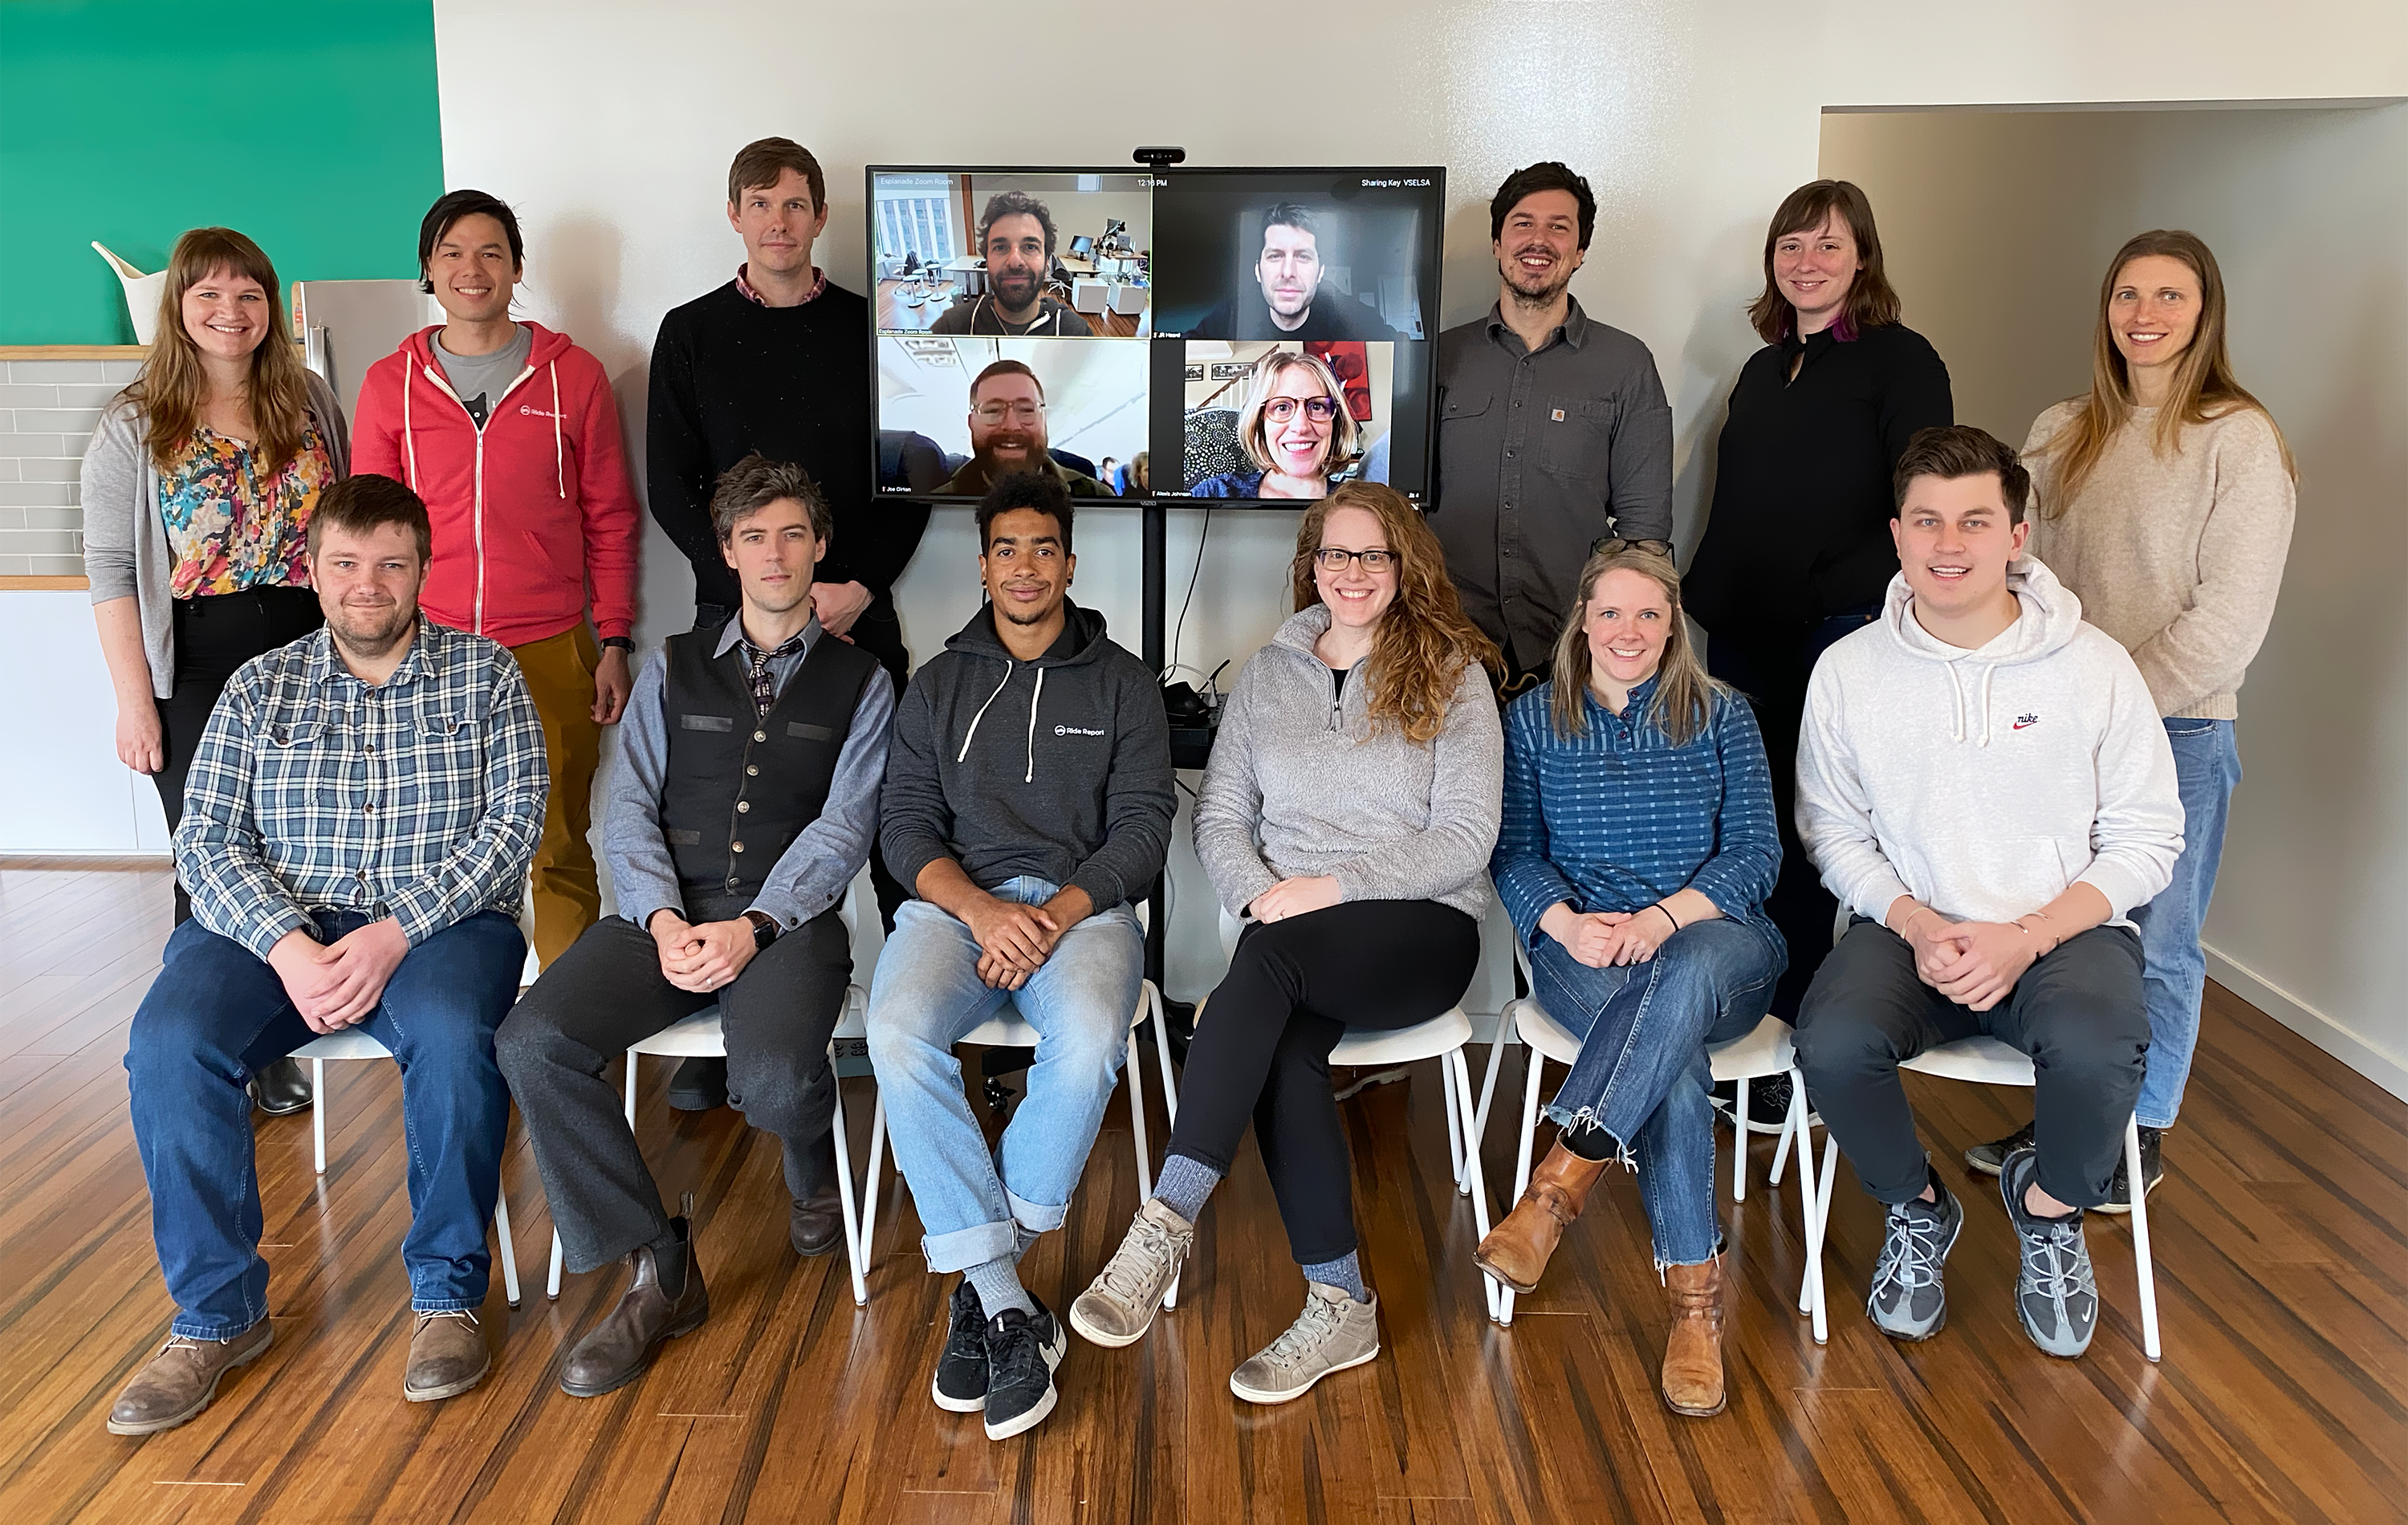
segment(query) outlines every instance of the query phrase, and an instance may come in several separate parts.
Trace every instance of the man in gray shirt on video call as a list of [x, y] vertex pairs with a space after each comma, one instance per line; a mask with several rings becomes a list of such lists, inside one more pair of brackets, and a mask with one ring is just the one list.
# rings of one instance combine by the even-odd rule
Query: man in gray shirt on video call
[[1651, 352], [1639, 338], [1589, 318], [1567, 289], [1595, 232], [1596, 203], [1586, 180], [1558, 162], [1544, 162], [1511, 174], [1491, 201], [1492, 239], [1500, 275], [1500, 299], [1487, 315], [1440, 335], [1437, 492], [1432, 520], [1467, 614], [1504, 650], [1509, 667], [1505, 698], [1542, 683], [1582, 567], [1596, 542], [1611, 538], [1651, 543], [1670, 554], [1672, 432], [1671, 413]]

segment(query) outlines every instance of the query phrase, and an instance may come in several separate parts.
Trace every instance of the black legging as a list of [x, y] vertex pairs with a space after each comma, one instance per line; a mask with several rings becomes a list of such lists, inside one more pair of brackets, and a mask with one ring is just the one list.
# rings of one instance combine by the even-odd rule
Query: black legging
[[1459, 1002], [1477, 966], [1479, 928], [1472, 916], [1435, 901], [1354, 901], [1271, 924], [1249, 924], [1236, 946], [1229, 970], [1201, 1014], [1182, 1077], [1179, 1115], [1169, 1148], [1226, 1175], [1250, 1115], [1297, 1261], [1310, 1266], [1341, 1259], [1357, 1247], [1351, 1195], [1351, 1160], [1328, 1077], [1329, 1055], [1349, 1029], [1392, 1030], [1426, 1021]]
[[[171, 696], [156, 700], [163, 734], [164, 767], [153, 778], [171, 836], [180, 820], [187, 776], [204, 727], [228, 680], [247, 661], [314, 631], [323, 621], [316, 593], [308, 589], [271, 585], [242, 592], [175, 600], [173, 613], [176, 664]], [[176, 925], [191, 916], [189, 895], [179, 878], [174, 892]]]

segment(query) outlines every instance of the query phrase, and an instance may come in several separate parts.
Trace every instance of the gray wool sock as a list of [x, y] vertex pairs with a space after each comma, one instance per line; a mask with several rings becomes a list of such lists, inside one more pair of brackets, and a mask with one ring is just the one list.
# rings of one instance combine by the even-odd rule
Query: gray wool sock
[[1176, 1153], [1168, 1155], [1155, 1186], [1154, 1197], [1190, 1224], [1195, 1223], [1211, 1193], [1223, 1178], [1222, 1173], [1189, 1157]]
[[1369, 1303], [1371, 1296], [1362, 1275], [1357, 1252], [1351, 1251], [1339, 1259], [1307, 1265], [1301, 1268], [1309, 1281], [1343, 1289], [1357, 1303]]
[[963, 1274], [978, 1293], [982, 1312], [990, 1322], [1007, 1309], [1015, 1308], [1033, 1317], [1036, 1306], [1017, 1278], [1013, 1256], [1006, 1255], [967, 1268]]

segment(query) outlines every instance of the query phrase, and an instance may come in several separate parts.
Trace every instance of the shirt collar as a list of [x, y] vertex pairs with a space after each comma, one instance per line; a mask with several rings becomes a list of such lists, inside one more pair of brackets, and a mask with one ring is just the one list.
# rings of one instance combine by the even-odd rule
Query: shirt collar
[[1659, 671], [1629, 689], [1625, 710], [1618, 717], [1599, 700], [1594, 689], [1584, 686], [1584, 696], [1586, 703], [1607, 716], [1618, 719], [1627, 725], [1634, 724], [1655, 695], [1661, 676]]
[[[739, 265], [733, 282], [738, 295], [757, 306], [767, 307], [768, 303], [749, 281], [748, 278], [749, 263]], [[827, 277], [823, 269], [813, 266], [814, 282], [796, 305], [806, 305], [823, 295], [827, 286]]]
[[[1558, 337], [1573, 350], [1582, 348], [1590, 324], [1577, 298], [1568, 295], [1568, 310], [1565, 318], [1548, 336], [1549, 345]], [[1486, 330], [1493, 341], [1513, 332], [1504, 322], [1501, 300], [1492, 306]]]
[[[753, 651], [758, 651], [743, 634], [741, 623], [741, 606], [729, 619], [723, 629], [722, 635], [712, 654], [714, 658], [724, 655], [739, 643]], [[814, 612], [800, 634], [803, 641], [803, 650], [807, 655], [820, 636], [821, 626]]]

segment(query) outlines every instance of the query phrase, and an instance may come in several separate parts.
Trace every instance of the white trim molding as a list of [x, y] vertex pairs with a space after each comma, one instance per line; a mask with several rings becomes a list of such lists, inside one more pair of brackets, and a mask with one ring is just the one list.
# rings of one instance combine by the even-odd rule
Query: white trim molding
[[2202, 945], [2211, 977], [2245, 1000], [2400, 1099], [2408, 1101], [2408, 1059], [2372, 1042], [2212, 946]]

